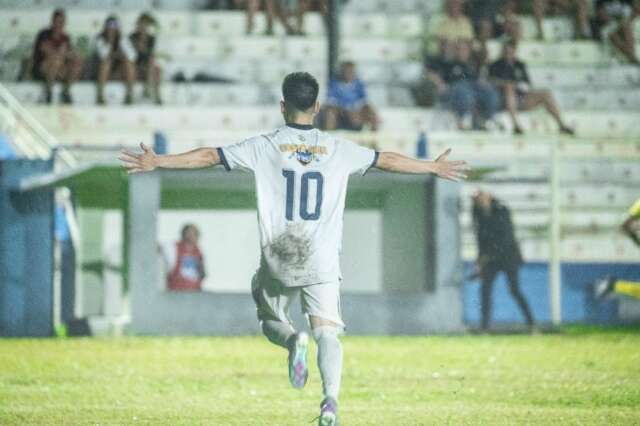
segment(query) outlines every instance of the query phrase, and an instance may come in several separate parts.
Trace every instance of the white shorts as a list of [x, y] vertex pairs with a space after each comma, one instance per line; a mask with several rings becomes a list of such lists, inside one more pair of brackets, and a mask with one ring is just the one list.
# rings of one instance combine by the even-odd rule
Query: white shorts
[[290, 323], [289, 310], [290, 304], [296, 297], [300, 297], [302, 312], [308, 319], [308, 315], [319, 317], [330, 321], [344, 328], [344, 324], [341, 317], [339, 282], [324, 283], [295, 287], [286, 287], [280, 281], [257, 274], [252, 278], [252, 293], [257, 309], [257, 314], [260, 321], [269, 319]]

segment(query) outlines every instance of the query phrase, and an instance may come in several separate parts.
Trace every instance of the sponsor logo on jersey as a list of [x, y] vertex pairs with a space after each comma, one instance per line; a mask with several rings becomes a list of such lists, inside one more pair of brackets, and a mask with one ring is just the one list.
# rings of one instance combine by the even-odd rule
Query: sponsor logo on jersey
[[[308, 146], [303, 143], [299, 144], [280, 144], [279, 146], [280, 152], [289, 153], [289, 158], [296, 158], [301, 163], [305, 165], [311, 163], [314, 159], [316, 162], [320, 161], [320, 157], [328, 153], [326, 146]], [[300, 137], [301, 142], [304, 142], [304, 138]]]

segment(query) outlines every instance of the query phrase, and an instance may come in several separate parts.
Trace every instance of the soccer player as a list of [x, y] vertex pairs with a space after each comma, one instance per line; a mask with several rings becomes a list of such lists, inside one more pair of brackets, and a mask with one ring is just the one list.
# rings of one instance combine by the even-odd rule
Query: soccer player
[[[596, 281], [594, 285], [596, 298], [600, 299], [612, 293], [614, 293], [640, 299], [640, 282], [636, 281], [622, 280], [612, 276]], [[640, 197], [634, 203], [629, 210], [628, 216], [622, 225], [622, 229], [636, 245], [640, 247], [640, 238], [639, 234], [640, 224]]]
[[257, 136], [229, 146], [214, 148], [201, 148], [175, 155], [158, 155], [141, 143], [142, 153], [123, 152], [120, 158], [130, 173], [151, 171], [157, 168], [179, 169], [208, 167], [221, 164], [228, 170], [238, 169], [253, 172], [255, 179], [261, 247], [261, 263], [252, 281], [252, 292], [263, 332], [270, 341], [289, 350], [289, 379], [294, 388], [302, 388], [306, 383], [308, 374], [307, 359], [308, 334], [293, 329], [288, 313], [289, 306], [294, 298], [300, 297], [303, 311], [307, 316], [318, 347], [317, 361], [322, 381], [324, 398], [321, 403], [319, 425], [337, 425], [337, 404], [340, 385], [343, 353], [339, 337], [345, 328], [340, 313], [339, 290], [341, 279], [339, 256], [341, 248], [343, 216], [348, 179], [352, 173], [364, 174], [372, 167], [393, 172], [436, 175], [454, 181], [465, 179], [468, 167], [464, 161], [449, 161], [449, 149], [433, 161], [418, 161], [393, 152], [377, 152], [315, 129], [312, 124], [320, 106], [317, 100], [319, 87], [314, 77], [304, 71], [286, 75], [282, 85], [283, 99], [279, 104], [286, 124], [270, 133]]

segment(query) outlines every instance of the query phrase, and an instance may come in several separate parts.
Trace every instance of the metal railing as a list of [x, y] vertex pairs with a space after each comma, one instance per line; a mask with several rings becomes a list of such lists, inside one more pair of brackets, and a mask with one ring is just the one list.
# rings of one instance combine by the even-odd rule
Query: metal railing
[[[59, 144], [55, 137], [50, 134], [19, 102], [0, 82], [0, 129], [8, 138], [13, 147], [17, 150], [20, 155], [29, 158], [51, 158]], [[66, 151], [61, 151], [56, 154], [56, 169], [74, 167], [77, 163], [74, 156], [70, 153]]]

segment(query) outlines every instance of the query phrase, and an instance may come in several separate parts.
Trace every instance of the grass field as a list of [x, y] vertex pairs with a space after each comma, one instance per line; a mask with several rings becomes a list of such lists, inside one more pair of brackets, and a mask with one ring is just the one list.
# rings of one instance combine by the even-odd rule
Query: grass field
[[[562, 333], [537, 336], [379, 337], [344, 337], [345, 363], [341, 401], [341, 425], [522, 424], [640, 424], [640, 330], [565, 329]], [[314, 362], [307, 387], [302, 392], [291, 389], [286, 378], [286, 353], [260, 337], [228, 338], [146, 338], [131, 337], [116, 339], [0, 340], [0, 425], [92, 424], [241, 425], [307, 425], [317, 416], [320, 397], [320, 382]]]

